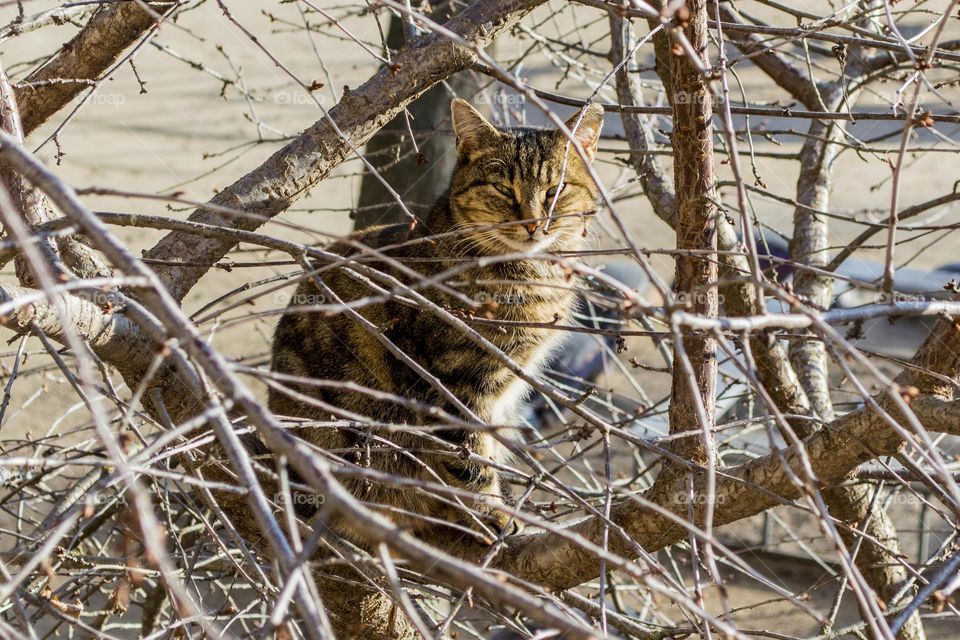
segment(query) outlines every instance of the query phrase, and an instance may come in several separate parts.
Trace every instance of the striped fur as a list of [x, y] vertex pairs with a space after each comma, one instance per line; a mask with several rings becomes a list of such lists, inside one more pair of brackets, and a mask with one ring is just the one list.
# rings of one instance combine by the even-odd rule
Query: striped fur
[[[597, 190], [582, 161], [559, 130], [497, 130], [463, 100], [451, 105], [458, 144], [458, 161], [447, 196], [439, 199], [426, 224], [376, 227], [332, 248], [407, 284], [467, 265], [471, 268], [444, 279], [446, 285], [484, 306], [478, 311], [437, 286], [419, 289], [430, 301], [463, 317], [476, 331], [529, 373], [535, 374], [561, 337], [551, 328], [496, 326], [475, 321], [484, 315], [497, 320], [547, 324], [567, 321], [575, 301], [568, 271], [555, 260], [542, 260], [542, 252], [580, 250], [596, 205]], [[344, 461], [396, 476], [468, 490], [478, 496], [471, 500], [440, 499], [424, 490], [391, 487], [345, 475], [349, 489], [403, 525], [422, 534], [437, 529], [436, 521], [457, 523], [479, 530], [478, 519], [495, 532], [503, 529], [509, 518], [498, 509], [506, 495], [497, 465], [510, 459], [500, 436], [506, 435], [529, 388], [502, 360], [435, 315], [397, 300], [358, 307], [357, 312], [395, 345], [432, 374], [490, 428], [462, 429], [413, 408], [360, 392], [354, 387], [284, 383], [293, 393], [271, 388], [269, 404], [277, 414], [316, 419], [364, 417], [377, 424], [347, 429], [308, 428], [304, 437]], [[275, 334], [272, 368], [281, 373], [311, 379], [348, 382], [437, 407], [456, 417], [465, 417], [429, 383], [389, 351], [373, 332], [346, 312], [328, 313], [304, 310], [302, 306], [283, 315]], [[345, 268], [317, 267], [318, 272], [304, 275], [293, 304], [335, 297], [347, 303], [383, 293]], [[592, 159], [602, 123], [602, 109], [593, 105], [585, 112], [576, 136]], [[384, 261], [359, 254], [356, 244], [385, 249], [384, 254], [418, 272], [415, 278]], [[563, 184], [547, 230], [547, 213], [563, 172]], [[541, 257], [497, 260], [501, 255], [537, 252]], [[341, 523], [333, 523], [344, 535], [352, 532]], [[495, 258], [483, 267], [475, 263], [481, 258]], [[317, 278], [330, 290], [318, 289]]]

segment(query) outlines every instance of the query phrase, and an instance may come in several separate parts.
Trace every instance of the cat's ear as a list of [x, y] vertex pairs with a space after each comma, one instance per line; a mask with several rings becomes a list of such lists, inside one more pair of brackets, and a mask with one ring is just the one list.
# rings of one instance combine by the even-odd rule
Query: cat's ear
[[574, 137], [582, 146], [588, 158], [592, 161], [595, 157], [604, 121], [604, 110], [601, 105], [594, 103], [588, 103], [584, 109], [581, 117], [579, 112], [566, 121], [565, 125], [572, 131]]
[[468, 102], [456, 97], [451, 103], [452, 126], [456, 137], [456, 143], [458, 151], [468, 155], [496, 141], [501, 136], [496, 128], [491, 124]]

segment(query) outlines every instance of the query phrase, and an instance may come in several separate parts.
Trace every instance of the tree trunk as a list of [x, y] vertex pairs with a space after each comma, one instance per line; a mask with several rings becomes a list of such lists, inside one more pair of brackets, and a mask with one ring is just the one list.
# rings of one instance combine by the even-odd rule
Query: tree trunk
[[[456, 159], [454, 141], [450, 127], [450, 102], [453, 96], [471, 100], [480, 90], [480, 77], [472, 71], [463, 71], [432, 87], [411, 104], [407, 109], [408, 114], [400, 113], [371, 138], [365, 149], [365, 156], [380, 175], [402, 199], [408, 210], [421, 222], [425, 222], [433, 204], [446, 190]], [[356, 231], [371, 226], [407, 222], [402, 208], [380, 180], [367, 169], [361, 182], [357, 211], [354, 218]], [[403, 45], [405, 24], [399, 16], [392, 16], [387, 38], [387, 46], [393, 51]], [[443, 23], [453, 15], [452, 5], [437, 6], [432, 15], [433, 20]]]
[[[675, 289], [678, 301], [693, 313], [715, 318], [718, 313], [716, 250], [717, 244], [713, 157], [712, 97], [706, 81], [692, 61], [678, 50], [671, 58], [671, 77], [673, 89], [673, 118], [674, 182], [676, 198], [676, 276]], [[699, 429], [701, 433], [682, 438], [674, 443], [674, 452], [685, 459], [700, 464], [708, 462], [709, 438], [714, 426], [717, 365], [715, 340], [707, 335], [686, 335], [675, 347], [672, 395], [669, 412], [670, 432], [675, 433]], [[687, 3], [690, 18], [683, 30], [702, 63], [706, 66], [708, 39], [706, 2], [699, 0]], [[690, 256], [688, 250], [707, 252]]]

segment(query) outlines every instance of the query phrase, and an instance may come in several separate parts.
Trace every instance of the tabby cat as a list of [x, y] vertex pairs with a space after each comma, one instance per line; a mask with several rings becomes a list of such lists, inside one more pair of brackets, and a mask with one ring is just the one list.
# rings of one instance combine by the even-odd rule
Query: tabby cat
[[[500, 509], [508, 495], [497, 468], [510, 459], [505, 442], [529, 387], [499, 358], [455, 327], [407, 299], [382, 297], [394, 286], [359, 274], [349, 264], [319, 265], [304, 278], [276, 330], [271, 368], [280, 374], [269, 393], [269, 406], [276, 414], [320, 420], [336, 417], [356, 422], [354, 428], [308, 427], [303, 437], [345, 462], [433, 486], [447, 486], [472, 492], [474, 499], [410, 486], [394, 487], [352, 475], [343, 477], [348, 490], [401, 525], [422, 535], [450, 523], [490, 534], [517, 531], [520, 527]], [[575, 301], [569, 269], [544, 253], [582, 250], [590, 221], [596, 212], [597, 188], [579, 154], [560, 130], [497, 129], [464, 100], [455, 99], [451, 106], [458, 158], [448, 193], [436, 203], [427, 221], [414, 227], [404, 224], [367, 229], [331, 250], [408, 284], [449, 271], [436, 285], [418, 287], [418, 293], [464, 320], [527, 372], [535, 375], [563, 333], [548, 326], [568, 322]], [[603, 108], [592, 104], [566, 124], [592, 161], [603, 123]], [[307, 304], [322, 300], [326, 305], [362, 301], [346, 310], [314, 311]], [[478, 423], [437, 389], [441, 384], [483, 423]], [[418, 372], [391, 352], [392, 344], [427, 371]], [[416, 401], [401, 404], [382, 394], [365, 392], [361, 387]], [[427, 405], [448, 413], [446, 421], [423, 409]], [[342, 522], [331, 526], [356, 539]], [[362, 246], [383, 250], [379, 255], [364, 252]], [[509, 321], [504, 326], [477, 320]]]

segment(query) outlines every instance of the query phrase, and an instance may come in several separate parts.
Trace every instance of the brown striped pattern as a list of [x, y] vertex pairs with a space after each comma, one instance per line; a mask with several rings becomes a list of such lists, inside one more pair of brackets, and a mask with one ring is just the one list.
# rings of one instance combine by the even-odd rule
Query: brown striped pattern
[[[454, 102], [453, 110], [459, 155], [448, 195], [436, 203], [427, 222], [410, 229], [406, 225], [374, 228], [353, 236], [355, 241], [376, 248], [427, 278], [467, 265], [471, 268], [448, 275], [444, 284], [483, 306], [474, 310], [438, 287], [421, 288], [419, 292], [436, 304], [455, 313], [527, 371], [535, 373], [560, 337], [555, 329], [484, 325], [476, 317], [544, 324], [568, 320], [575, 300], [567, 271], [554, 260], [543, 259], [544, 252], [580, 250], [585, 244], [587, 227], [595, 209], [596, 191], [583, 163], [560, 132], [525, 129], [505, 131], [495, 129], [466, 103]], [[389, 474], [470, 490], [485, 498], [463, 502], [496, 531], [506, 524], [506, 516], [495, 507], [505, 498], [500, 475], [491, 464], [508, 461], [508, 450], [488, 428], [466, 429], [447, 426], [428, 413], [365, 394], [346, 384], [325, 387], [284, 383], [294, 394], [271, 389], [269, 405], [277, 414], [317, 419], [367, 419], [354, 429], [308, 429], [304, 437], [347, 464], [356, 463]], [[272, 368], [277, 372], [322, 381], [352, 383], [410, 399], [464, 418], [456, 407], [348, 313], [298, 310], [285, 313], [276, 329]], [[356, 311], [395, 345], [434, 376], [487, 425], [508, 433], [528, 389], [504, 362], [445, 321], [421, 309], [394, 300], [360, 307]], [[390, 488], [379, 483], [346, 479], [353, 492], [406, 526], [422, 533], [437, 527], [423, 520], [423, 516], [477, 528], [476, 520], [452, 499], [440, 499], [422, 490]], [[319, 273], [305, 275], [293, 304], [319, 299], [316, 277], [345, 302], [378, 295], [378, 291], [341, 268], [325, 270], [318, 264]], [[595, 108], [585, 113], [578, 136], [592, 158], [603, 113]], [[410, 285], [417, 281], [393, 266], [366, 256], [361, 262]], [[532, 254], [479, 267], [477, 259], [520, 253]], [[549, 205], [562, 176], [563, 183], [547, 228]], [[344, 256], [358, 253], [346, 242], [332, 248]]]

